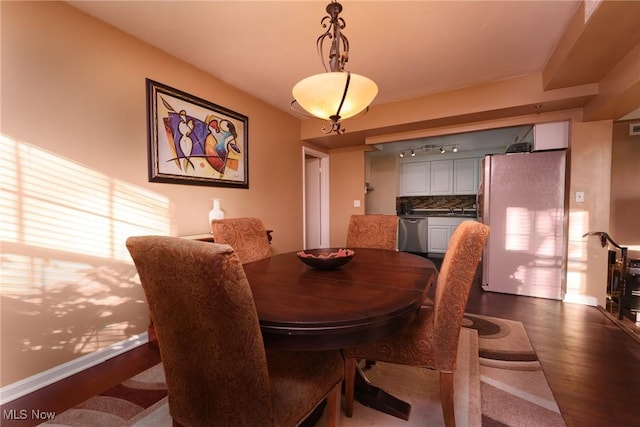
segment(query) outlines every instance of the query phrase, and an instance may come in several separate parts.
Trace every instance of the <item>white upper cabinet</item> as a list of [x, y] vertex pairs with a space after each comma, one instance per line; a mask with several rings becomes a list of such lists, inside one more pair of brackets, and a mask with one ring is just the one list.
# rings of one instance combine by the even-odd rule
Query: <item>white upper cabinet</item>
[[454, 175], [453, 168], [453, 160], [438, 160], [436, 161], [431, 161], [431, 181], [430, 186], [431, 190], [430, 194], [433, 196], [440, 195], [449, 195], [453, 194]]
[[401, 179], [400, 180], [401, 185], [400, 194], [402, 196], [423, 196], [430, 195], [430, 162], [425, 162], [403, 163], [400, 166]]
[[534, 151], [556, 149], [568, 148], [569, 138], [569, 121], [564, 121], [562, 122], [558, 122], [538, 124], [534, 125], [534, 138], [533, 149]]
[[400, 196], [419, 196], [460, 195], [476, 195], [479, 182], [479, 161], [477, 157], [451, 160], [437, 160], [417, 162], [400, 163]]
[[453, 194], [458, 195], [471, 195], [477, 193], [479, 172], [478, 164], [478, 158], [466, 158], [464, 159], [457, 159], [453, 161]]

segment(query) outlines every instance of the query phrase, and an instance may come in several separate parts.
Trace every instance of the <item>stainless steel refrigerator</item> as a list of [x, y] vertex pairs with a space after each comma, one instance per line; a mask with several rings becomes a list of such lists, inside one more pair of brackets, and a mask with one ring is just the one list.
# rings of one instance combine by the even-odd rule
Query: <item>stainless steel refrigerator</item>
[[492, 155], [483, 158], [483, 168], [478, 196], [478, 206], [479, 220], [490, 226], [490, 233], [483, 257], [482, 272], [482, 286], [485, 291], [490, 291], [555, 299], [563, 299], [566, 289], [566, 264], [567, 240], [566, 173], [567, 155], [566, 150], [546, 151]]

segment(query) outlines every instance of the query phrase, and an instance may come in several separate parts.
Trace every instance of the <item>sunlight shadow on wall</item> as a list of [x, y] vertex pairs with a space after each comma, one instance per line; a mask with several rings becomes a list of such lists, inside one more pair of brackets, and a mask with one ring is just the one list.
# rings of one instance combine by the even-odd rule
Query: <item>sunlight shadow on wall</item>
[[169, 235], [169, 200], [163, 196], [100, 173], [29, 144], [0, 135], [0, 210], [1, 272], [2, 368], [4, 385], [123, 340], [146, 329], [148, 320], [145, 299], [125, 243], [127, 236], [147, 234]]
[[572, 296], [585, 294], [587, 287], [587, 250], [588, 240], [582, 236], [589, 231], [589, 212], [580, 210], [572, 210], [570, 214], [568, 242], [568, 254], [567, 258], [568, 262], [567, 275], [567, 295], [564, 300], [569, 302], [573, 301]]
[[534, 288], [536, 295], [554, 298], [558, 291], [558, 287], [562, 280], [562, 264], [564, 243], [561, 235], [555, 230], [561, 230], [563, 221], [562, 210], [554, 209], [544, 209], [534, 210], [523, 207], [508, 207], [506, 211], [505, 235], [504, 246], [506, 255], [502, 261], [505, 268], [510, 268], [512, 272], [513, 285], [518, 287], [521, 294], [529, 295]]

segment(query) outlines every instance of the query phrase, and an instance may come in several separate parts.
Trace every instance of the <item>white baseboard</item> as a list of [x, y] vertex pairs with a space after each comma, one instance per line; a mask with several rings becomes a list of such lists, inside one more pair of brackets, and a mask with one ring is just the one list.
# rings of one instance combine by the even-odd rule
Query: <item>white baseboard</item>
[[145, 332], [131, 337], [123, 341], [116, 343], [97, 351], [62, 364], [55, 367], [32, 376], [8, 385], [0, 389], [0, 406], [32, 392], [61, 380], [75, 374], [135, 348], [148, 342], [148, 333]]

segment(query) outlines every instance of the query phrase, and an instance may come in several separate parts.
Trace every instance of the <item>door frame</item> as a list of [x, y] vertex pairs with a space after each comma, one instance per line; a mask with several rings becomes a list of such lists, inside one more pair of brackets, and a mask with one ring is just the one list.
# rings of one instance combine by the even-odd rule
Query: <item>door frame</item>
[[303, 192], [302, 196], [303, 218], [303, 248], [307, 250], [307, 238], [306, 234], [307, 216], [306, 195], [308, 190], [306, 186], [306, 156], [317, 157], [320, 161], [320, 171], [321, 175], [320, 182], [320, 204], [321, 208], [320, 217], [320, 238], [322, 247], [330, 247], [330, 229], [329, 218], [330, 214], [329, 189], [329, 154], [318, 151], [308, 147], [302, 146], [302, 186]]

